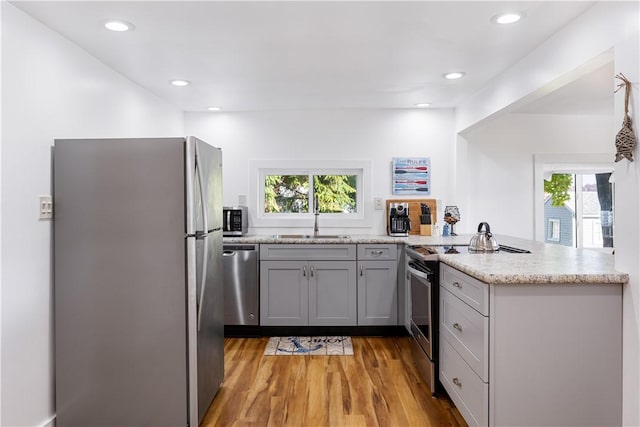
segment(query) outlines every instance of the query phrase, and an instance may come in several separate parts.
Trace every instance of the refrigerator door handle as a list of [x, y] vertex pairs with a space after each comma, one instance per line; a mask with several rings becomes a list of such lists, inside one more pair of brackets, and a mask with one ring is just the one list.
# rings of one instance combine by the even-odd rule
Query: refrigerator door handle
[[200, 331], [204, 296], [207, 280], [206, 276], [208, 264], [208, 238], [207, 234], [209, 230], [208, 225], [206, 198], [205, 189], [203, 185], [204, 181], [201, 165], [199, 161], [199, 144], [195, 143], [195, 169], [199, 185], [201, 207], [202, 211], [203, 226], [202, 233], [199, 237], [203, 240], [204, 245], [202, 265], [200, 294], [197, 306], [197, 330]]
[[200, 331], [201, 327], [201, 321], [204, 297], [206, 287], [207, 279], [206, 275], [208, 267], [208, 242], [209, 236], [205, 234], [202, 238], [204, 246], [203, 251], [203, 255], [201, 276], [201, 280], [200, 293], [197, 306], [197, 330]]
[[199, 146], [196, 142], [195, 147], [195, 169], [197, 176], [199, 186], [201, 207], [202, 211], [203, 227], [202, 232], [205, 233], [209, 232], [206, 202], [207, 200], [203, 184], [204, 182], [201, 164], [200, 165], [199, 158]]

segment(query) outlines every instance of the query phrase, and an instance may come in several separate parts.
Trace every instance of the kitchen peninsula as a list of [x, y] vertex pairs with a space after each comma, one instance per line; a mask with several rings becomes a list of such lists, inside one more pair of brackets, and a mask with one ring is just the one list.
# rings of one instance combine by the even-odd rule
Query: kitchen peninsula
[[593, 250], [581, 250], [497, 235], [499, 243], [528, 250], [532, 253], [468, 253], [465, 246], [472, 236], [421, 236], [399, 237], [356, 235], [333, 238], [286, 238], [269, 235], [224, 239], [236, 243], [299, 245], [325, 247], [336, 244], [351, 246], [367, 245], [398, 246], [398, 323], [403, 324], [407, 292], [403, 279], [402, 249], [405, 245], [458, 246], [459, 253], [435, 255], [440, 262], [440, 358], [439, 379], [467, 422], [471, 425], [619, 425], [622, 421], [622, 289], [630, 276], [615, 270], [613, 255]]
[[[529, 250], [531, 254], [509, 254], [505, 253], [487, 254], [477, 254], [467, 253], [466, 248], [462, 248], [459, 254], [438, 254], [438, 260], [466, 273], [475, 278], [489, 284], [515, 284], [519, 283], [556, 284], [580, 284], [597, 283], [622, 285], [628, 282], [629, 278], [628, 274], [616, 271], [614, 265], [614, 257], [610, 254], [588, 249], [577, 249], [556, 245], [551, 245], [507, 236], [495, 235], [499, 242], [512, 246]], [[463, 246], [468, 244], [473, 235], [443, 236], [423, 236], [393, 237], [382, 235], [352, 235], [327, 238], [284, 237], [271, 235], [252, 235], [240, 237], [224, 237], [224, 243], [271, 244], [382, 244], [444, 246], [454, 245]]]

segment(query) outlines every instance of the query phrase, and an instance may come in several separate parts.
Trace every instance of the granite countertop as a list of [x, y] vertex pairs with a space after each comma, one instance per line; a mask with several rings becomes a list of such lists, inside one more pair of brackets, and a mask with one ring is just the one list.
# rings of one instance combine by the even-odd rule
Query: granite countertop
[[[577, 249], [557, 245], [553, 245], [506, 236], [494, 235], [499, 243], [519, 248], [530, 250], [530, 254], [495, 253], [477, 254], [462, 251], [458, 254], [439, 255], [440, 261], [486, 283], [493, 284], [624, 284], [629, 280], [628, 274], [616, 271], [614, 264], [614, 256], [597, 250]], [[454, 245], [467, 245], [471, 238], [471, 234], [455, 236], [422, 236], [394, 237], [383, 235], [350, 235], [344, 238], [276, 238], [272, 235], [248, 235], [240, 237], [224, 237], [224, 243], [271, 244], [333, 244], [337, 243], [348, 244], [370, 243], [443, 246]]]
[[405, 244], [407, 237], [394, 237], [383, 235], [342, 235], [338, 238], [314, 238], [292, 237], [281, 237], [286, 235], [286, 233], [277, 237], [271, 233], [266, 235], [247, 235], [240, 237], [224, 237], [224, 243], [244, 243], [267, 244], [334, 244], [338, 243], [343, 244], [374, 243], [396, 243]]
[[498, 242], [507, 245], [530, 250], [531, 254], [497, 253], [475, 254], [466, 252], [452, 255], [440, 255], [439, 260], [486, 283], [493, 284], [626, 284], [629, 280], [629, 275], [615, 270], [614, 255], [595, 250], [585, 249], [576, 249], [559, 245], [548, 244], [505, 236], [495, 235]]
[[310, 238], [276, 237], [272, 234], [266, 235], [247, 235], [240, 237], [224, 237], [225, 244], [300, 244], [359, 244], [363, 243], [370, 244], [392, 244], [425, 245], [439, 246], [454, 245], [467, 245], [473, 235], [447, 236], [449, 237], [435, 236], [419, 236], [397, 237], [382, 235], [360, 235], [350, 234], [343, 237], [335, 238]]

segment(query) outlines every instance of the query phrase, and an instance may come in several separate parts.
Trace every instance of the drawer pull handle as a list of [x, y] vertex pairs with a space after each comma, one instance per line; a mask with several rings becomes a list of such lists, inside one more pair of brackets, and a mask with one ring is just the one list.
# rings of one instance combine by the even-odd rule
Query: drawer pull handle
[[303, 277], [306, 277], [306, 266], [303, 266]]
[[310, 276], [313, 277], [314, 277], [314, 270], [315, 272], [314, 266], [310, 266]]
[[381, 250], [373, 250], [370, 252], [374, 255], [382, 255], [383, 253], [383, 251]]
[[363, 267], [364, 266], [360, 265], [360, 275], [362, 278], [363, 274]]
[[453, 282], [453, 286], [461, 289], [462, 287], [462, 285], [458, 282]]
[[452, 325], [454, 329], [456, 329], [461, 332], [462, 332], [462, 327], [459, 323], [455, 323]]
[[462, 384], [460, 380], [456, 377], [452, 379], [452, 381], [456, 386], [461, 387], [462, 387]]

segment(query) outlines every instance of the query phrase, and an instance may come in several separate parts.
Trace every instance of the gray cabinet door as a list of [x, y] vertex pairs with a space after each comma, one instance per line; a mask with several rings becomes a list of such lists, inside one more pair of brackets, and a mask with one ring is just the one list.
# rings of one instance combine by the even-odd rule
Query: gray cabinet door
[[260, 266], [260, 324], [266, 326], [296, 326], [308, 324], [308, 279], [309, 271], [306, 261], [261, 261]]
[[397, 261], [360, 261], [358, 264], [358, 282], [357, 286], [358, 298], [358, 325], [398, 325], [397, 274]]
[[357, 290], [356, 265], [355, 261], [311, 261], [309, 265], [309, 325], [316, 326], [351, 326], [357, 324], [357, 307], [356, 294]]

